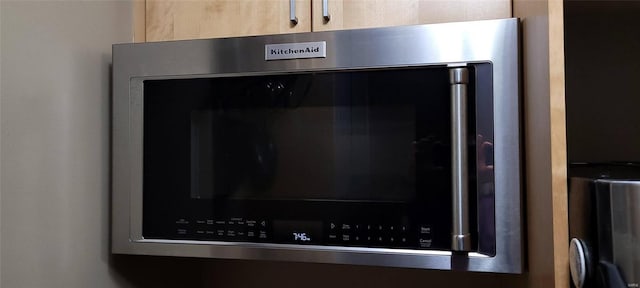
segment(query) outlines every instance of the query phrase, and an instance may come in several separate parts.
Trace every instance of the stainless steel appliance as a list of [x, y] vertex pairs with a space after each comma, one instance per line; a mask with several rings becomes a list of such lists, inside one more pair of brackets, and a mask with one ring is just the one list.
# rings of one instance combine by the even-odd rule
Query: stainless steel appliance
[[632, 163], [611, 163], [607, 164], [574, 164], [570, 169], [572, 176], [570, 180], [569, 200], [570, 224], [570, 239], [571, 272], [573, 287], [585, 288], [594, 287], [606, 288], [639, 287], [640, 281], [640, 213], [640, 165]]
[[227, 258], [261, 259], [515, 273], [523, 271], [521, 192], [520, 114], [517, 18], [500, 20], [300, 34], [118, 45], [113, 46], [113, 188], [112, 253]]

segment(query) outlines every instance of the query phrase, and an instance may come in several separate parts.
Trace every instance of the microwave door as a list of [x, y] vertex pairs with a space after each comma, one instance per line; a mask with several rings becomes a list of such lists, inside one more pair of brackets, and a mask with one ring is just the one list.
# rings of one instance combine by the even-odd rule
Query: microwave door
[[[210, 78], [145, 80], [144, 213], [143, 237], [150, 239], [160, 239], [314, 245], [476, 252], [489, 256], [495, 254], [493, 179], [487, 170], [491, 169], [492, 126], [491, 63], [478, 63], [460, 67], [418, 67]], [[260, 229], [249, 227], [249, 223], [264, 223]]]

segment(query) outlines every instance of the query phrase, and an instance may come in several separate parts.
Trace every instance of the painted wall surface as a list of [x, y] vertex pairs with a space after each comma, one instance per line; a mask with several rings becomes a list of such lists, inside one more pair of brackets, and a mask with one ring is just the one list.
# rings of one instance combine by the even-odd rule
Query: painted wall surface
[[100, 1], [22, 1], [0, 0], [0, 157], [0, 286], [4, 288], [25, 287], [62, 287], [69, 288], [102, 287], [296, 287], [521, 287], [526, 276], [502, 275], [336, 265], [111, 255], [109, 251], [110, 99], [110, 78], [111, 44], [132, 41], [131, 3], [124, 0]]
[[0, 197], [1, 241], [0, 254], [2, 287], [113, 287], [127, 284], [109, 266], [108, 240], [109, 144], [109, 116], [111, 43], [131, 41], [131, 4], [127, 1], [23, 1], [1, 0], [1, 9], [1, 54], [0, 126], [1, 130]]
[[640, 161], [640, 91], [637, 86], [640, 76], [640, 33], [637, 22], [637, 16], [640, 12], [640, 1], [566, 1], [565, 6], [566, 95], [567, 107], [567, 136], [569, 161], [576, 162], [629, 161]]

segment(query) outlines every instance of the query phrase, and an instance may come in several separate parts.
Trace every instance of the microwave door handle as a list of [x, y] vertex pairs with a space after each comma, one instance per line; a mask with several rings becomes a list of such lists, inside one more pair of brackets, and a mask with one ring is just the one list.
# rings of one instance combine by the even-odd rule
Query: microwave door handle
[[453, 211], [452, 248], [453, 251], [471, 251], [471, 238], [469, 230], [469, 207], [468, 184], [468, 166], [467, 143], [467, 87], [469, 80], [469, 73], [467, 67], [455, 67], [449, 69], [449, 74], [451, 89], [451, 137], [452, 149], [451, 153], [452, 167], [452, 213]]

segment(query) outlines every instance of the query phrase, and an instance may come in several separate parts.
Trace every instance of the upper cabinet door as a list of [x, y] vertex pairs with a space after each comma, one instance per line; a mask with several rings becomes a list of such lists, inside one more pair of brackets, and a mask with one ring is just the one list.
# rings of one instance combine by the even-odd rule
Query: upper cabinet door
[[[285, 33], [306, 32], [311, 32], [311, 5], [310, 0], [177, 0], [146, 0], [146, 30], [146, 41], [158, 41], [205, 38], [228, 37]], [[294, 15], [298, 22], [291, 21], [291, 12], [292, 2], [295, 9]]]
[[511, 6], [511, 0], [312, 0], [313, 22], [313, 31], [320, 31], [363, 28], [448, 22], [495, 19], [512, 17]]

